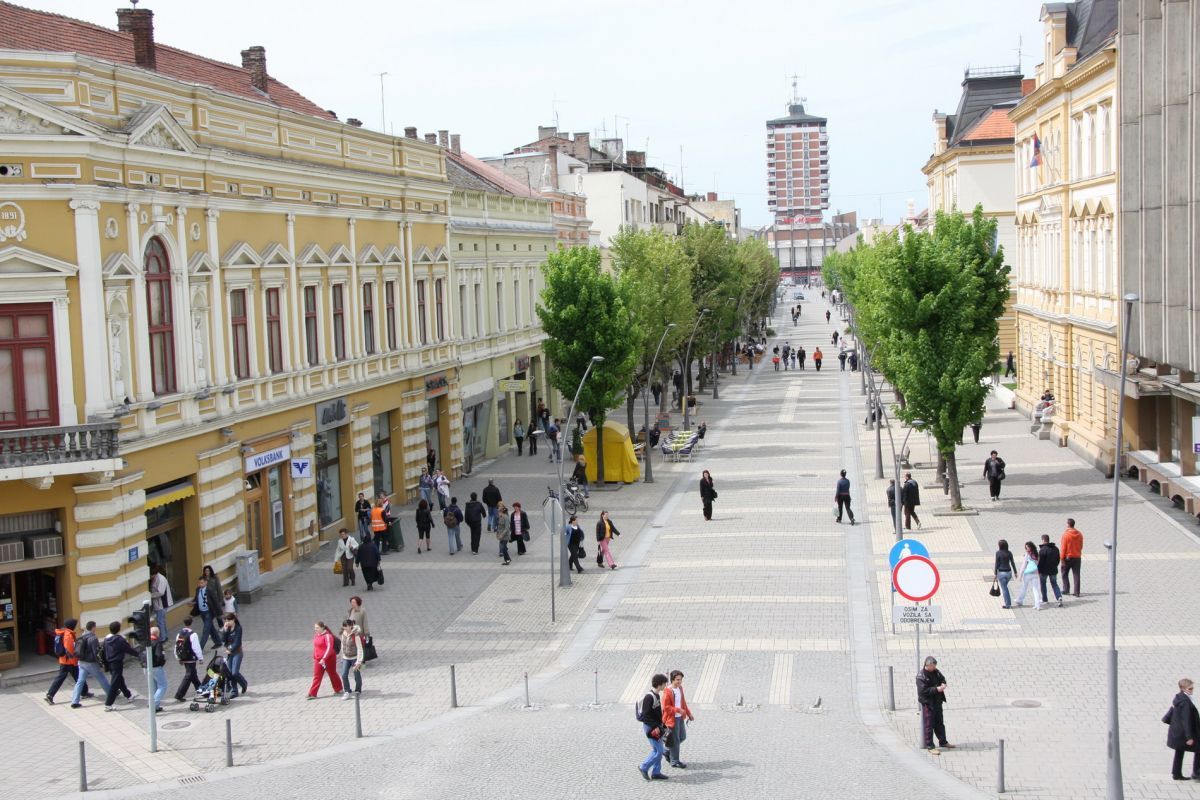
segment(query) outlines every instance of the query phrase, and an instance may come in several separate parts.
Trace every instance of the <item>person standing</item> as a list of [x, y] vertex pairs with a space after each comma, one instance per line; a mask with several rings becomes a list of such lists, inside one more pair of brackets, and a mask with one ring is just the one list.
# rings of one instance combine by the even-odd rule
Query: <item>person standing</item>
[[312, 657], [314, 665], [313, 670], [313, 679], [307, 697], [310, 701], [316, 699], [320, 688], [323, 676], [328, 675], [331, 686], [335, 694], [340, 694], [343, 690], [342, 683], [337, 673], [337, 649], [334, 635], [322, 621], [317, 621], [314, 625], [314, 631]]
[[163, 711], [161, 704], [167, 690], [166, 658], [161, 630], [156, 626], [152, 626], [150, 630], [149, 656], [151, 663], [152, 682], [154, 690], [151, 700], [154, 705], [156, 714]]
[[443, 471], [438, 470], [434, 478], [435, 488], [437, 495], [439, 510], [444, 511], [449, 502], [450, 494], [450, 483], [448, 478]]
[[823, 358], [822, 352], [818, 346], [815, 350], [813, 354], [813, 360], [815, 369], [819, 372], [821, 369]]
[[576, 458], [576, 463], [572, 473], [572, 478], [575, 482], [582, 492], [585, 498], [590, 498], [587, 474], [586, 463], [586, 456], [580, 455]]
[[994, 567], [994, 577], [997, 581], [1003, 597], [1003, 604], [1002, 608], [1007, 609], [1011, 608], [1012, 604], [1010, 591], [1008, 585], [1016, 569], [1013, 555], [1009, 548], [1008, 540], [1000, 539], [998, 543], [998, 548], [995, 554]]
[[1021, 591], [1014, 606], [1019, 607], [1023, 606], [1027, 592], [1033, 590], [1035, 610], [1040, 611], [1042, 602], [1040, 589], [1037, 585], [1038, 577], [1038, 553], [1037, 549], [1032, 541], [1027, 541], [1025, 545], [1023, 562], [1021, 568]]
[[85, 633], [75, 643], [74, 655], [78, 660], [79, 675], [72, 693], [71, 708], [76, 709], [81, 707], [80, 699], [84, 696], [92, 696], [87, 690], [87, 681], [91, 679], [95, 680], [107, 696], [111, 686], [103, 673], [101, 662], [102, 645], [95, 632], [96, 623], [90, 620], [85, 627]]
[[1013, 352], [1010, 350], [1006, 358], [1006, 363], [1004, 377], [1015, 376], [1016, 372], [1015, 367], [1015, 360]]
[[569, 555], [568, 569], [575, 569], [577, 573], [583, 574], [583, 570], [579, 560], [579, 551], [581, 547], [584, 536], [584, 531], [578, 524], [576, 515], [572, 515], [569, 519], [566, 528], [567, 540], [567, 544]]
[[365, 494], [360, 492], [355, 503], [354, 508], [358, 523], [358, 531], [360, 538], [364, 540], [373, 529], [371, 525], [372, 506], [369, 500], [366, 499]]
[[243, 660], [243, 629], [236, 614], [228, 613], [223, 616], [222, 639], [225, 649], [227, 666], [236, 685], [230, 693], [230, 697], [236, 697], [240, 694], [245, 694], [248, 689], [248, 683], [242, 674], [241, 667]]
[[175, 640], [175, 657], [185, 672], [174, 696], [176, 702], [184, 702], [189, 688], [194, 691], [199, 689], [201, 685], [197, 671], [197, 664], [203, 656], [203, 648], [196, 633], [192, 629], [193, 618], [189, 616], [184, 618], [182, 627], [177, 633]]
[[1067, 518], [1067, 527], [1062, 536], [1060, 546], [1062, 561], [1061, 565], [1062, 585], [1062, 591], [1066, 594], [1071, 594], [1071, 575], [1074, 574], [1074, 597], [1080, 597], [1080, 575], [1083, 540], [1083, 534], [1075, 528], [1075, 518]]
[[1197, 745], [1197, 739], [1200, 735], [1200, 718], [1193, 700], [1194, 682], [1188, 678], [1183, 678], [1178, 681], [1179, 691], [1172, 701], [1171, 707], [1163, 718], [1163, 722], [1168, 724], [1167, 746], [1174, 751], [1172, 766], [1172, 779], [1177, 780], [1186, 780], [1190, 777], [1181, 773], [1186, 752], [1193, 752], [1191, 779], [1200, 781], [1200, 749]]
[[350, 688], [351, 675], [354, 681], [354, 694], [361, 694], [362, 688], [362, 677], [361, 672], [365, 651], [364, 637], [361, 628], [350, 619], [346, 619], [342, 624], [341, 632], [340, 669], [343, 688], [343, 700], [349, 700], [352, 695]]
[[978, 445], [982, 426], [982, 420], [976, 420], [971, 422], [969, 426], [972, 432], [974, 443]]
[[600, 566], [607, 565], [612, 571], [618, 567], [613, 558], [611, 552], [611, 543], [614, 537], [619, 536], [620, 532], [610, 520], [608, 513], [605, 509], [601, 514], [596, 526], [596, 538], [599, 544], [600, 554], [598, 561], [602, 560]]
[[[210, 637], [210, 633], [213, 629], [213, 620], [220, 616], [219, 596], [211, 588], [210, 583], [202, 576], [197, 579], [192, 612], [192, 616], [201, 618], [202, 625], [199, 636], [201, 647], [205, 646]], [[214, 636], [214, 647], [219, 643]]]
[[711, 521], [712, 513], [712, 505], [717, 496], [712, 477], [708, 470], [704, 470], [700, 479], [699, 490], [702, 503], [703, 514], [706, 521]]
[[664, 742], [666, 735], [664, 723], [661, 696], [669, 682], [667, 676], [662, 674], [655, 674], [652, 678], [652, 689], [644, 695], [640, 707], [640, 718], [645, 736], [649, 741], [651, 749], [650, 754], [638, 765], [638, 770], [645, 780], [660, 779], [668, 779], [666, 775], [662, 774], [662, 759], [665, 751]]
[[375, 583], [383, 584], [383, 578], [380, 567], [380, 555], [375, 540], [368, 540], [359, 546], [356, 556], [356, 561], [361, 571], [368, 591], [372, 591]]
[[985, 461], [983, 469], [983, 475], [988, 481], [990, 494], [992, 502], [998, 501], [1001, 489], [1001, 483], [1006, 477], [1004, 460], [999, 457], [997, 451], [993, 450], [990, 454], [989, 458]]
[[422, 499], [419, 503], [415, 511], [415, 522], [418, 532], [418, 555], [422, 552], [421, 546], [424, 545], [426, 551], [431, 553], [431, 530], [434, 524], [430, 506], [426, 500]]
[[523, 455], [523, 444], [526, 433], [525, 429], [519, 417], [515, 422], [513, 429], [513, 434], [516, 444], [519, 456]]
[[339, 539], [335, 548], [335, 562], [340, 562], [343, 581], [343, 587], [356, 585], [355, 569], [355, 558], [359, 546], [357, 541], [351, 536], [346, 528], [340, 528], [339, 533]]
[[799, 346], [797, 353], [798, 367], [802, 371], [806, 369], [806, 363], [807, 353], [803, 346]]
[[494, 484], [492, 479], [488, 479], [487, 485], [482, 492], [482, 500], [487, 509], [487, 527], [490, 532], [495, 530], [497, 515], [497, 509], [502, 500], [500, 490]]
[[161, 565], [156, 565], [151, 576], [149, 589], [151, 597], [151, 605], [157, 624], [165, 639], [167, 628], [167, 620], [166, 616], [167, 610], [174, 603], [169, 584]]
[[448, 539], [448, 549], [451, 556], [462, 550], [462, 545], [460, 531], [464, 515], [457, 503], [457, 497], [450, 497], [450, 503], [443, 512], [443, 522], [446, 527]]
[[903, 507], [905, 528], [911, 532], [912, 526], [912, 520], [916, 521], [918, 529], [923, 526], [915, 509], [920, 505], [919, 485], [913, 478], [910, 472], [906, 472], [904, 482], [901, 488], [901, 495]]
[[361, 631], [364, 638], [370, 638], [370, 631], [367, 622], [367, 613], [363, 605], [363, 599], [358, 595], [350, 597], [350, 604], [347, 616]]
[[896, 517], [896, 488], [894, 479], [889, 479], [889, 486], [885, 489], [891, 524], [894, 525]]
[[[916, 684], [922, 719], [923, 746], [931, 755], [940, 755], [939, 747], [943, 749], [954, 749], [955, 745], [948, 743], [944, 724], [943, 707], [945, 700], [946, 679], [937, 667], [937, 660], [932, 656], [926, 656], [923, 668], [916, 678]], [[936, 735], [938, 747], [933, 746]]]
[[478, 501], [476, 492], [471, 492], [469, 500], [464, 507], [464, 519], [470, 531], [470, 549], [472, 554], [478, 554], [480, 544], [482, 524], [487, 512], [485, 506]]
[[685, 769], [687, 765], [680, 760], [681, 743], [687, 738], [687, 722], [694, 718], [687, 704], [682, 685], [684, 674], [679, 670], [673, 670], [670, 674], [670, 685], [662, 692], [662, 703], [664, 724], [671, 729], [668, 748], [668, 760], [673, 768]]
[[528, 455], [533, 456], [537, 454], [538, 450], [538, 440], [544, 433], [543, 429], [536, 427], [531, 420], [531, 425], [527, 432], [527, 443]]
[[846, 470], [842, 469], [838, 480], [835, 487], [835, 501], [837, 508], [837, 512], [836, 523], [842, 523], [843, 509], [849, 517], [850, 524], [855, 526], [856, 522], [851, 506], [850, 482], [846, 475]]
[[370, 536], [362, 538], [363, 544], [367, 543], [369, 538], [377, 549], [377, 554], [381, 556], [387, 544], [388, 536], [388, 529], [392, 521], [388, 509], [384, 504], [384, 498], [379, 498], [374, 507], [369, 508], [369, 524]]
[[433, 476], [430, 470], [423, 467], [418, 483], [419, 497], [431, 506], [433, 502], [434, 484]]
[[522, 509], [521, 502], [514, 502], [510, 516], [511, 540], [516, 542], [517, 546], [517, 556], [524, 555], [526, 552], [525, 542], [529, 540], [529, 517]]
[[508, 544], [511, 538], [511, 524], [507, 509], [503, 502], [499, 502], [497, 506], [496, 521], [494, 529], [496, 538], [499, 546], [499, 555], [503, 560], [502, 565], [509, 565], [511, 562], [508, 549]]
[[[848, 355], [844, 349], [839, 351], [838, 358], [840, 366], [840, 371], [845, 371]], [[836, 332], [834, 333], [835, 337], [836, 337]]]
[[85, 677], [80, 675], [79, 660], [76, 654], [77, 642], [75, 632], [79, 622], [74, 618], [67, 618], [61, 627], [55, 629], [53, 651], [58, 659], [59, 667], [44, 697], [46, 704], [54, 705], [54, 698], [68, 676], [76, 683], [84, 682], [80, 697], [89, 697], [93, 695], [87, 689]]
[[105, 698], [105, 711], [115, 711], [113, 704], [118, 693], [123, 695], [130, 704], [139, 695], [129, 689], [124, 678], [124, 664], [127, 656], [132, 656], [141, 662], [140, 655], [120, 633], [121, 625], [117, 620], [109, 624], [109, 632], [102, 644], [105, 664], [110, 675], [109, 687]]
[[1038, 555], [1038, 568], [1041, 598], [1043, 603], [1048, 603], [1047, 588], [1047, 580], [1051, 584], [1059, 607], [1063, 606], [1062, 593], [1058, 584], [1058, 570], [1061, 559], [1058, 547], [1050, 541], [1049, 535], [1042, 535]]

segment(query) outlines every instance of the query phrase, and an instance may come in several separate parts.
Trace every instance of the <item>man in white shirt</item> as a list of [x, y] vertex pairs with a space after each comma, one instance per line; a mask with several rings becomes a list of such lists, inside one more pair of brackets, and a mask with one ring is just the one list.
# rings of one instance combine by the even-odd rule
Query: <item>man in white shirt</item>
[[169, 583], [162, 571], [162, 566], [158, 565], [153, 568], [153, 572], [150, 582], [150, 589], [152, 608], [156, 617], [157, 626], [164, 641], [168, 638], [168, 632], [166, 622], [166, 611], [173, 603]]

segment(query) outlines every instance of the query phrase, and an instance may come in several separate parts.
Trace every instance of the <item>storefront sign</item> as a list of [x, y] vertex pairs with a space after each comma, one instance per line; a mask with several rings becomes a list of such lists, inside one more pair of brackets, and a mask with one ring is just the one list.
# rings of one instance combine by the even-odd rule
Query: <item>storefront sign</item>
[[348, 407], [345, 397], [316, 405], [316, 432], [322, 432], [346, 424], [348, 420]]
[[425, 382], [426, 396], [429, 398], [440, 396], [448, 392], [449, 381], [446, 373], [439, 373], [425, 377]]
[[515, 359], [515, 372], [522, 372], [528, 370], [531, 364], [531, 360], [530, 356], [517, 356]]
[[500, 392], [529, 392], [530, 381], [519, 379], [506, 379], [497, 381], [497, 387]]
[[127, 549], [127, 563], [132, 563], [138, 560], [139, 552], [139, 547], [135, 546]]
[[252, 473], [287, 460], [290, 456], [290, 446], [285, 445], [273, 449], [251, 455], [245, 459], [245, 469], [246, 473]]
[[291, 460], [291, 475], [293, 479], [300, 479], [312, 477], [312, 463], [310, 458], [295, 458]]

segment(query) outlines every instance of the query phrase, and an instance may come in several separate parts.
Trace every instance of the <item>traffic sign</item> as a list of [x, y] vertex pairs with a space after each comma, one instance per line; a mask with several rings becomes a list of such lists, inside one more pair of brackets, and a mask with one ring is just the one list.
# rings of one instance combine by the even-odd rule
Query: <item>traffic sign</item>
[[904, 558], [915, 555], [923, 556], [928, 558], [930, 554], [926, 546], [921, 541], [909, 538], [905, 538], [896, 542], [891, 549], [889, 553], [889, 567], [894, 569], [898, 562]]
[[911, 606], [894, 606], [892, 612], [893, 624], [933, 624], [942, 622], [942, 607], [930, 605], [913, 605]]
[[940, 575], [936, 567], [930, 559], [924, 556], [914, 555], [900, 560], [892, 570], [892, 582], [895, 589], [902, 597], [913, 602], [920, 602], [928, 599], [936, 593], [940, 585]]

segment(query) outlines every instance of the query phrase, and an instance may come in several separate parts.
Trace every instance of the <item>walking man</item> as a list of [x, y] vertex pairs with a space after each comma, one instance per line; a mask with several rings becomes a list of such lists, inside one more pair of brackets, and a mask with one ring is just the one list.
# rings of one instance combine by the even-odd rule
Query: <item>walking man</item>
[[150, 582], [150, 590], [152, 609], [155, 615], [158, 628], [165, 634], [166, 628], [166, 610], [174, 603], [167, 578], [163, 573], [162, 565], [155, 565]]
[[911, 532], [912, 526], [912, 520], [916, 521], [918, 529], [923, 526], [914, 507], [920, 506], [919, 485], [912, 477], [911, 472], [906, 472], [901, 491], [905, 528]]
[[562, 460], [559, 450], [559, 438], [560, 430], [557, 419], [552, 420], [547, 430], [547, 436], [549, 443], [548, 461]]
[[846, 469], [840, 470], [840, 477], [836, 484], [835, 493], [835, 500], [837, 508], [837, 513], [836, 522], [841, 524], [842, 520], [843, 510], [848, 514], [851, 526], [856, 524], [855, 518], [851, 506], [850, 482], [846, 475]]
[[494, 485], [493, 480], [488, 479], [487, 485], [482, 492], [482, 500], [487, 509], [487, 530], [490, 532], [496, 530], [497, 512], [497, 506], [503, 500], [499, 489]]
[[1006, 478], [1005, 469], [1005, 462], [998, 455], [996, 450], [992, 450], [989, 457], [985, 462], [983, 470], [983, 476], [988, 480], [991, 499], [994, 502], [1000, 498], [1001, 482]]
[[813, 359], [815, 368], [818, 373], [821, 369], [823, 358], [823, 354], [818, 345], [813, 354]]
[[1060, 546], [1062, 560], [1061, 564], [1062, 584], [1062, 591], [1066, 594], [1072, 594], [1071, 587], [1071, 575], [1074, 574], [1074, 597], [1080, 597], [1080, 576], [1083, 536], [1075, 527], [1075, 522], [1074, 518], [1067, 518], [1067, 527], [1062, 536]]
[[[55, 696], [69, 675], [76, 684], [81, 681], [76, 652], [76, 638], [75, 633], [78, 623], [76, 618], [67, 618], [61, 627], [56, 629], [53, 646], [53, 653], [58, 657], [59, 668], [44, 698], [47, 704], [53, 705]], [[81, 696], [91, 697], [84, 682]]]
[[670, 684], [662, 695], [663, 716], [665, 725], [671, 729], [672, 733], [668, 747], [669, 764], [674, 768], [685, 769], [687, 765], [681, 761], [680, 752], [682, 743], [687, 737], [687, 722], [694, 719], [686, 700], [682, 686], [684, 675], [681, 670], [673, 670], [670, 674]]
[[460, 529], [465, 516], [457, 503], [457, 497], [452, 497], [444, 512], [443, 521], [447, 531], [449, 555], [453, 555], [462, 550]]
[[885, 489], [890, 518], [893, 525], [896, 517], [896, 488], [894, 479], [889, 479], [889, 486]]
[[664, 723], [661, 695], [664, 690], [669, 691], [667, 675], [655, 674], [652, 679], [652, 689], [645, 694], [641, 702], [639, 716], [645, 736], [649, 742], [651, 749], [649, 754], [637, 768], [645, 780], [666, 779], [668, 776], [662, 774], [661, 762], [664, 754], [664, 739], [667, 735]]
[[162, 713], [161, 702], [167, 691], [166, 658], [161, 631], [156, 625], [150, 628], [151, 641], [148, 650], [148, 656], [151, 660], [151, 665], [154, 691], [151, 700], [154, 705], [156, 713]]
[[358, 547], [357, 541], [350, 536], [346, 528], [340, 528], [339, 533], [339, 539], [335, 551], [335, 562], [340, 561], [343, 581], [343, 587], [355, 585], [355, 557]]
[[74, 653], [78, 661], [79, 676], [72, 694], [71, 708], [76, 709], [81, 707], [80, 699], [85, 695], [92, 696], [86, 690], [88, 680], [93, 679], [98, 683], [106, 695], [109, 691], [110, 685], [102, 670], [101, 657], [102, 644], [95, 633], [96, 623], [90, 620], [86, 625], [84, 635], [76, 641]]
[[205, 577], [201, 575], [197, 580], [192, 612], [194, 616], [199, 616], [203, 623], [200, 635], [200, 642], [202, 649], [210, 638], [212, 627], [212, 620], [221, 613], [221, 600], [217, 595], [215, 589], [211, 587]]
[[175, 641], [175, 655], [185, 673], [178, 687], [174, 697], [177, 702], [184, 702], [189, 688], [196, 691], [201, 685], [197, 672], [197, 664], [204, 653], [197, 634], [191, 628], [193, 620], [190, 616], [183, 620], [183, 627], [177, 634]]
[[807, 354], [804, 347], [800, 346], [797, 351], [798, 368], [802, 371], [806, 369], [806, 362]]
[[1038, 570], [1041, 594], [1043, 603], [1048, 603], [1047, 588], [1046, 589], [1048, 579], [1054, 592], [1059, 607], [1063, 606], [1062, 593], [1058, 584], [1058, 569], [1061, 561], [1059, 549], [1050, 539], [1049, 535], [1042, 535], [1038, 556]]
[[120, 633], [121, 625], [117, 620], [109, 624], [109, 634], [102, 643], [105, 663], [111, 677], [105, 701], [105, 711], [110, 712], [114, 710], [113, 704], [118, 693], [122, 693], [130, 704], [137, 697], [136, 693], [130, 690], [126, 684], [123, 673], [126, 656], [133, 656], [141, 661], [140, 655]]
[[478, 554], [480, 543], [482, 523], [487, 512], [483, 504], [479, 502], [477, 494], [472, 492], [464, 510], [464, 519], [470, 531], [470, 547], [472, 554]]
[[934, 746], [934, 739], [936, 735], [938, 746], [943, 749], [954, 749], [955, 745], [949, 744], [946, 735], [942, 707], [946, 700], [945, 695], [946, 681], [944, 676], [937, 667], [937, 660], [932, 656], [925, 657], [923, 669], [916, 678], [916, 684], [922, 719], [923, 747], [932, 755], [940, 755], [940, 750]]
[[[845, 350], [840, 350], [839, 353], [838, 358], [840, 365], [840, 371], [845, 371], [846, 367], [846, 363], [848, 355]], [[836, 331], [835, 334], [836, 337]]]
[[360, 492], [355, 503], [354, 508], [358, 524], [358, 531], [361, 538], [365, 539], [370, 529], [370, 521], [372, 506], [369, 500], [365, 499], [365, 494]]

